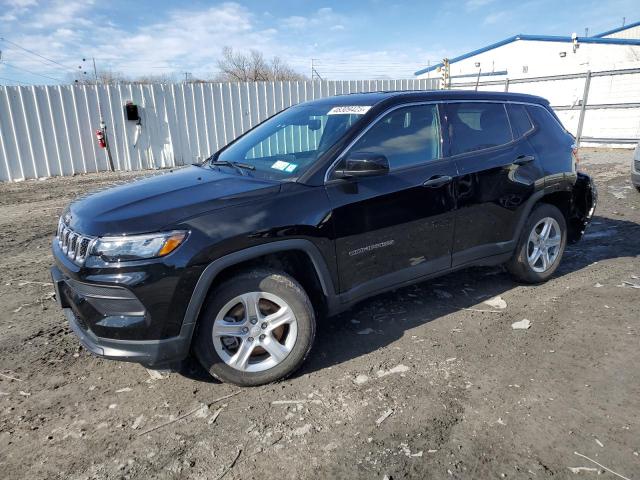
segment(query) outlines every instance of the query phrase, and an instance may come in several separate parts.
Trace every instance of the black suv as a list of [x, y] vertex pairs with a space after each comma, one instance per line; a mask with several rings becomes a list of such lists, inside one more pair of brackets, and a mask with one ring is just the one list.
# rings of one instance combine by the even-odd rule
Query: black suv
[[81, 343], [95, 355], [158, 367], [179, 363], [192, 352], [214, 377], [241, 385], [257, 385], [283, 378], [300, 366], [312, 347], [318, 317], [342, 311], [367, 297], [472, 265], [505, 264], [517, 280], [536, 284], [549, 278], [558, 266], [567, 243], [579, 240], [592, 217], [597, 193], [589, 176], [578, 172], [573, 140], [543, 98], [519, 94], [452, 91], [416, 92], [379, 92], [331, 97], [294, 106], [266, 120], [200, 164], [100, 191], [72, 203], [62, 216], [52, 248], [56, 264], [51, 270], [59, 302]]

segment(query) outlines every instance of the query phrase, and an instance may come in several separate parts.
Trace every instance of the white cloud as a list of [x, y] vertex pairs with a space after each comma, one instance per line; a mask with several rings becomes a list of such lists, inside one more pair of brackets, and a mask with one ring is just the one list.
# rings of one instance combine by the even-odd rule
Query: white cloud
[[309, 23], [308, 17], [298, 16], [290, 16], [283, 19], [281, 23], [284, 27], [288, 28], [297, 29], [302, 29], [307, 27]]
[[4, 21], [9, 22], [17, 20], [19, 15], [27, 12], [29, 8], [37, 5], [37, 0], [6, 0], [0, 3], [1, 11], [4, 11], [2, 15], [0, 15], [0, 21]]
[[[178, 7], [158, 12], [156, 22], [124, 26], [114, 12], [98, 3], [91, 5], [86, 0], [56, 0], [36, 6], [27, 5], [26, 10], [15, 14], [19, 21], [9, 23], [6, 38], [55, 60], [68, 68], [52, 64], [15, 49], [7, 48], [6, 61], [27, 69], [65, 80], [81, 66], [89, 70], [81, 59], [95, 56], [99, 69], [121, 72], [128, 76], [159, 74], [183, 74], [186, 70], [201, 78], [210, 78], [217, 71], [217, 60], [224, 46], [230, 46], [239, 51], [260, 50], [267, 57], [278, 56], [302, 73], [308, 74], [311, 57], [321, 59], [320, 74], [326, 71], [329, 78], [363, 78], [383, 75], [389, 78], [411, 78], [414, 71], [427, 64], [425, 59], [441, 58], [442, 53], [435, 54], [402, 43], [377, 51], [365, 47], [352, 48], [344, 40], [345, 24], [357, 29], [359, 18], [348, 18], [327, 7], [318, 9], [308, 17], [291, 16], [282, 20], [259, 9], [254, 11], [233, 1], [210, 7]], [[28, 76], [28, 81], [43, 82], [42, 78]], [[353, 68], [344, 65], [353, 60]]]
[[6, 0], [2, 3], [10, 7], [15, 8], [24, 8], [37, 5], [37, 0]]
[[468, 11], [473, 11], [478, 9], [489, 5], [495, 1], [496, 0], [467, 0], [464, 5], [465, 5], [465, 9]]
[[94, 0], [57, 0], [52, 2], [48, 3], [44, 7], [31, 9], [34, 14], [30, 18], [27, 25], [34, 28], [46, 29], [62, 25], [68, 27], [91, 26], [92, 20], [83, 16], [89, 14], [93, 6]]
[[256, 27], [252, 13], [244, 7], [235, 3], [226, 3], [219, 6], [201, 10], [183, 10], [171, 12], [165, 21], [141, 27], [131, 35], [111, 28], [100, 36], [116, 39], [104, 45], [100, 50], [108, 58], [113, 59], [114, 69], [125, 65], [129, 67], [135, 66], [138, 61], [150, 64], [167, 65], [178, 62], [186, 68], [203, 72], [214, 68], [216, 59], [223, 47], [228, 45], [240, 50], [255, 48], [264, 51], [274, 47], [276, 30], [269, 28], [261, 29]]
[[508, 18], [509, 14], [507, 11], [502, 11], [498, 12], [495, 12], [488, 15], [484, 18], [483, 23], [486, 25], [493, 25], [498, 23], [503, 22]]
[[344, 21], [343, 17], [335, 13], [331, 7], [322, 7], [312, 14], [308, 16], [298, 16], [298, 15], [286, 17], [280, 22], [283, 27], [298, 30], [302, 30], [314, 27], [321, 27], [332, 28], [332, 25], [337, 25]]

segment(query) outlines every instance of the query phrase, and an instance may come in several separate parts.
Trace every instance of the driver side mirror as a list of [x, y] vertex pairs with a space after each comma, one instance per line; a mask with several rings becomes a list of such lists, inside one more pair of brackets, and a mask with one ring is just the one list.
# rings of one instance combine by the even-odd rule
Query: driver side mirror
[[344, 179], [362, 177], [375, 176], [389, 173], [389, 164], [388, 160], [384, 155], [367, 152], [352, 152], [344, 160], [339, 163], [339, 168], [334, 171], [334, 178], [340, 178]]

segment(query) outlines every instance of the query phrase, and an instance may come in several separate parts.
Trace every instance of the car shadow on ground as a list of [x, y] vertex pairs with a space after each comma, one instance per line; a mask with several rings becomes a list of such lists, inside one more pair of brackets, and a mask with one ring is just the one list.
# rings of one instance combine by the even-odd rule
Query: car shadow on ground
[[[337, 316], [320, 320], [314, 346], [308, 359], [294, 377], [331, 367], [382, 348], [402, 337], [406, 331], [438, 319], [453, 312], [468, 309], [489, 309], [482, 301], [505, 293], [518, 285], [502, 266], [496, 267], [474, 267], [449, 274], [364, 300], [349, 310]], [[581, 242], [567, 246], [562, 262], [555, 274], [554, 279], [582, 269], [598, 261], [623, 257], [632, 257], [640, 255], [640, 242], [636, 241], [640, 233], [640, 225], [633, 222], [596, 216]], [[193, 379], [208, 382], [215, 381], [191, 358], [179, 373]]]

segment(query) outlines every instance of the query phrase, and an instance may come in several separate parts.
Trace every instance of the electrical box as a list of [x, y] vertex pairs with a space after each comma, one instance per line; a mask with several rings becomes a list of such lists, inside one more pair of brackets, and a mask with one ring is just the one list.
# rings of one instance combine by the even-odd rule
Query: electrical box
[[137, 105], [130, 101], [125, 104], [125, 111], [127, 120], [132, 121], [139, 121], [140, 119], [139, 115], [138, 106]]

